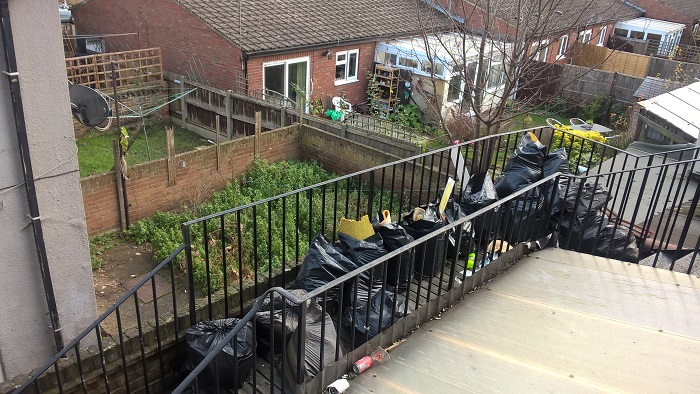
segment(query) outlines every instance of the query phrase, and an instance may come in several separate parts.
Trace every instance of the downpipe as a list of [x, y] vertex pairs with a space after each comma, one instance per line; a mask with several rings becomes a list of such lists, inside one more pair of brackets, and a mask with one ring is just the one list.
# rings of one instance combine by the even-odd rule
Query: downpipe
[[37, 198], [29, 147], [24, 113], [20, 88], [19, 75], [17, 71], [17, 64], [11, 25], [8, 0], [0, 0], [0, 27], [2, 35], [2, 40], [7, 71], [3, 73], [7, 76], [12, 100], [15, 123], [23, 171], [25, 188], [27, 195], [30, 216], [43, 285], [48, 307], [56, 348], [59, 352], [64, 345], [56, 302], [49, 268], [45, 243]]

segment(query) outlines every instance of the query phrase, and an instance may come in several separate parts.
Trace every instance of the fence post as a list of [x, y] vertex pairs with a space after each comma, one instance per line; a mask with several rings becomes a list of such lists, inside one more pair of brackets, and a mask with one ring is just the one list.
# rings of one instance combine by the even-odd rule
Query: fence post
[[261, 116], [261, 111], [256, 111], [255, 114], [255, 124], [254, 151], [254, 155], [255, 157], [259, 157], [260, 153], [260, 143], [262, 123]]
[[280, 127], [282, 128], [287, 126], [287, 116], [286, 107], [282, 106], [280, 110]]
[[[181, 100], [181, 113], [182, 127], [187, 129], [186, 125], [187, 121], [187, 108], [186, 97], [187, 96], [183, 95], [180, 100]], [[186, 89], [185, 82], [183, 77], [182, 76], [180, 80], [181, 92], [184, 93]]]
[[119, 142], [115, 139], [113, 142], [113, 147], [114, 167], [117, 190], [118, 203], [120, 215], [120, 225], [122, 230], [126, 230], [126, 214], [124, 197], [123, 188], [123, 183], [121, 161], [120, 157]]
[[221, 165], [220, 144], [220, 115], [216, 114], [215, 120], [216, 144], [216, 164], [217, 172], [220, 172]]
[[226, 99], [226, 105], [227, 127], [227, 139], [231, 141], [233, 134], [233, 102], [232, 91], [228, 89]]
[[174, 135], [173, 128], [166, 128], [166, 142], [167, 168], [168, 186], [171, 186], [175, 184], [176, 177], [176, 173], [174, 160], [175, 156], [174, 139]]

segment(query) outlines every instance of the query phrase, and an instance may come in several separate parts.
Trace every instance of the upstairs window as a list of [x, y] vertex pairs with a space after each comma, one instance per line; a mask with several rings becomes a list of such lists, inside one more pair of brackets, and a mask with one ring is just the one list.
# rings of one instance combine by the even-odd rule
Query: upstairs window
[[606, 43], [605, 42], [607, 31], [607, 26], [603, 26], [600, 31], [597, 44], [598, 46], [602, 46]]
[[567, 36], [562, 36], [559, 41], [559, 49], [558, 51], [557, 60], [566, 57], [566, 53], [568, 48], [568, 41], [569, 37]]
[[358, 62], [359, 50], [351, 50], [349, 51], [342, 51], [337, 53], [336, 56], [335, 84], [338, 85], [358, 81], [357, 73], [358, 69]]
[[533, 60], [542, 62], [546, 62], [547, 57], [548, 53], [549, 41], [546, 40], [539, 43], [533, 43], [531, 47], [531, 53], [535, 53]]
[[590, 29], [588, 30], [586, 30], [579, 33], [579, 42], [586, 44], [588, 44], [591, 40], [592, 34], [592, 30]]

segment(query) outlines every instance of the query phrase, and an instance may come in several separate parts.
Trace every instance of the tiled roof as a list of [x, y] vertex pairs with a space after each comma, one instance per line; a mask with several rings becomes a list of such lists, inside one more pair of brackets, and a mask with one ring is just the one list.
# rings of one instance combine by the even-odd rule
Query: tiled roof
[[643, 13], [639, 10], [619, 0], [483, 0], [471, 0], [470, 2], [483, 9], [489, 8], [499, 18], [513, 27], [519, 22], [528, 24], [535, 30], [534, 35], [543, 35], [558, 33], [597, 24], [635, 18]]
[[[451, 20], [442, 14], [426, 6], [423, 2], [412, 0], [214, 0], [177, 0], [183, 7], [230, 41], [236, 43], [240, 42], [243, 50], [250, 53], [298, 48], [320, 45], [331, 45], [351, 41], [377, 38], [377, 39], [415, 34], [421, 31], [421, 24], [419, 16], [432, 18], [431, 27], [435, 26], [444, 30], [452, 25]], [[239, 3], [241, 11], [239, 19]]]
[[700, 0], [660, 0], [659, 2], [667, 5], [675, 9], [684, 13], [693, 18], [700, 18]]
[[637, 98], [650, 99], [673, 90], [683, 87], [683, 84], [679, 81], [675, 81], [654, 77], [647, 76], [640, 86], [635, 92], [633, 96]]

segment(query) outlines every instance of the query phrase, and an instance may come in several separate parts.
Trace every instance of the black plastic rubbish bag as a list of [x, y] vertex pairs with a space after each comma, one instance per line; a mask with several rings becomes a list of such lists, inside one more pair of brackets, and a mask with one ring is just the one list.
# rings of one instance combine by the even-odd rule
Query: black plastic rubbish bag
[[[346, 234], [338, 233], [339, 240], [336, 244], [336, 249], [352, 260], [356, 265], [356, 267], [361, 267], [389, 253], [384, 249], [382, 240], [380, 235], [376, 234], [364, 240], [358, 240]], [[357, 298], [366, 298], [370, 291], [380, 289], [383, 282], [384, 267], [382, 263], [375, 267], [361, 273], [357, 277]], [[353, 282], [348, 282], [344, 288], [345, 294], [343, 301], [344, 307], [351, 303], [354, 296], [352, 292], [354, 288]]]
[[[434, 276], [439, 272], [444, 263], [446, 242], [447, 233], [441, 233], [416, 247], [414, 270], [418, 275], [422, 275], [423, 278], [430, 278]], [[412, 213], [405, 215], [402, 221], [402, 225], [411, 236], [415, 239], [420, 238], [434, 231], [441, 229], [445, 224], [441, 217], [438, 215], [437, 208], [433, 203], [423, 207], [424, 213], [420, 219], [414, 220]]]
[[[452, 260], [455, 256], [455, 253], [459, 253], [459, 256], [465, 256], [469, 254], [468, 248], [469, 240], [472, 235], [471, 230], [471, 221], [465, 221], [461, 226], [457, 226], [447, 232], [447, 258]], [[448, 225], [465, 218], [467, 216], [461, 206], [454, 199], [450, 198], [447, 203], [444, 213], [444, 217]], [[457, 245], [459, 241], [460, 245]]]
[[[415, 255], [415, 249], [410, 249], [391, 259], [388, 264], [387, 271], [387, 283], [404, 291], [411, 283], [413, 276], [413, 267]], [[389, 252], [396, 250], [414, 241], [414, 239], [403, 227], [399, 226], [397, 222], [391, 222], [384, 224], [379, 224], [374, 226], [375, 232], [381, 236], [385, 249]]]
[[[301, 348], [299, 340], [299, 329], [304, 328], [304, 346], [303, 363], [301, 367], [302, 381], [308, 381], [314, 378], [321, 370], [321, 365], [328, 367], [336, 361], [336, 343], [338, 347], [338, 358], [342, 358], [344, 353], [341, 344], [336, 342], [337, 334], [333, 321], [328, 313], [324, 313], [321, 306], [312, 298], [306, 302], [306, 325], [298, 327], [292, 335], [286, 349], [286, 360], [284, 364], [284, 372], [289, 383], [293, 386], [292, 382], [303, 383], [297, 380], [297, 361]], [[323, 344], [323, 353], [321, 353], [321, 344]]]
[[560, 223], [560, 233], [559, 238], [560, 246], [565, 249], [577, 251], [582, 253], [595, 254], [596, 244], [599, 243], [598, 238], [600, 232], [608, 225], [609, 221], [602, 214], [594, 214], [586, 216], [582, 218], [574, 218], [573, 223], [569, 214], [565, 214]]
[[[319, 233], [312, 242], [301, 266], [298, 275], [290, 288], [295, 289], [303, 289], [310, 292], [355, 269], [358, 266], [341, 253]], [[339, 292], [338, 288], [333, 288], [327, 292], [327, 301], [332, 302], [337, 302], [339, 298]]]
[[[566, 212], [572, 213], [576, 209], [575, 216], [579, 219], [593, 214], [601, 210], [610, 199], [609, 190], [599, 182], [585, 182], [582, 187], [580, 197], [578, 194], [582, 182], [576, 181], [571, 182], [566, 192], [564, 206]], [[577, 197], [579, 200], [577, 205], [576, 203]]]
[[[483, 172], [472, 176], [469, 180], [460, 202], [464, 214], [468, 215], [496, 202], [498, 198], [494, 185], [488, 172]], [[497, 222], [502, 211], [502, 207], [499, 206], [473, 219], [473, 231], [477, 240], [486, 241], [486, 242], [497, 238], [498, 233]]]
[[596, 246], [595, 255], [632, 263], [639, 263], [639, 249], [636, 242], [636, 237], [631, 232], [629, 228], [621, 225], [608, 224], [600, 233], [598, 243]]
[[544, 202], [544, 195], [537, 193], [531, 195], [527, 194], [523, 197], [509, 201], [505, 207], [505, 216], [502, 221], [501, 225], [503, 238], [511, 245], [515, 245], [522, 242], [538, 239], [546, 234], [548, 223]]
[[[242, 387], [248, 378], [253, 367], [253, 355], [254, 341], [252, 324], [248, 321], [236, 335], [223, 349], [216, 357], [216, 364], [212, 361], [199, 377], [199, 385], [205, 387], [217, 385], [216, 378], [218, 368], [218, 384], [221, 389], [237, 389]], [[240, 321], [241, 319], [232, 318], [226, 319], [199, 322], [188, 330], [185, 337], [188, 356], [192, 366], [196, 366], [208, 355], [212, 349], [226, 337]]]
[[494, 184], [495, 189], [499, 197], [503, 198], [512, 194], [542, 179], [545, 147], [530, 131], [523, 136], [510, 159], [507, 163], [501, 174]]
[[[555, 216], [559, 214], [561, 209], [561, 203], [568, 179], [560, 176], [559, 185], [560, 186], [556, 187], [555, 180], [551, 180], [544, 185], [545, 197], [545, 208], [550, 206], [551, 215]], [[543, 165], [543, 178], [559, 172], [565, 175], [569, 173], [567, 154], [565, 148], [562, 147], [552, 152], [546, 156]]]
[[[368, 303], [366, 298], [358, 301], [355, 310], [354, 328], [355, 332], [355, 347], [365, 342], [366, 335], [368, 340], [376, 336], [380, 331], [380, 322], [382, 331], [387, 328], [404, 316], [404, 312], [409, 315], [414, 310], [407, 304], [405, 298], [390, 291], [378, 291], [372, 295], [370, 302]], [[344, 312], [343, 317], [343, 327], [347, 329], [353, 327], [353, 307], [347, 307]], [[366, 319], [369, 308], [369, 320]]]
[[[299, 316], [299, 305], [294, 303], [275, 292], [271, 303], [269, 295], [265, 296], [261, 307], [254, 317], [256, 328], [257, 350], [268, 362], [274, 365], [278, 365], [281, 360], [282, 348], [286, 346], [292, 334], [297, 328]], [[307, 291], [300, 289], [294, 289], [289, 291], [299, 298], [305, 295]]]

